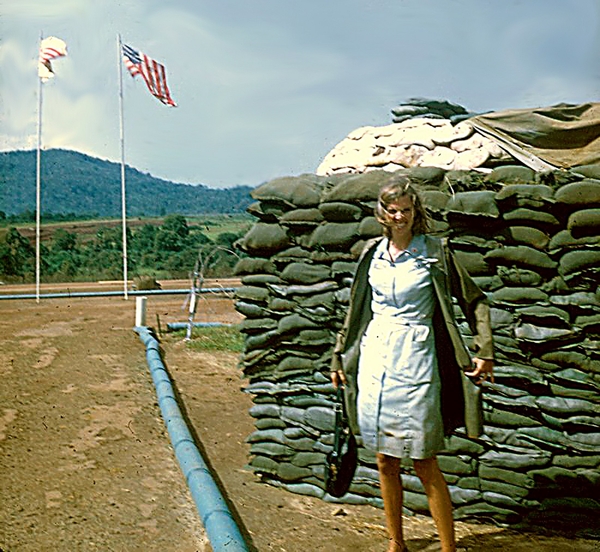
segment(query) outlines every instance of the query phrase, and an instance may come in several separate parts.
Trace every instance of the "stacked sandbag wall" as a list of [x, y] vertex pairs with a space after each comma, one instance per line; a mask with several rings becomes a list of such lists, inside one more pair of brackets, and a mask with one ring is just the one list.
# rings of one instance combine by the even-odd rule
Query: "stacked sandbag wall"
[[[600, 289], [600, 166], [538, 174], [523, 166], [503, 166], [486, 173], [417, 167], [402, 170], [419, 181], [435, 233], [447, 236], [458, 257], [490, 298], [496, 357], [496, 382], [484, 385], [485, 435], [474, 441], [458, 432], [438, 459], [450, 487], [456, 518], [489, 517], [503, 521], [514, 521], [540, 509], [600, 509]], [[251, 455], [249, 466], [266, 482], [297, 492], [337, 502], [323, 490], [324, 459], [333, 442], [333, 389], [328, 375], [333, 343], [347, 308], [351, 281], [357, 258], [366, 240], [382, 233], [372, 213], [379, 188], [390, 176], [384, 170], [355, 175], [303, 176], [275, 179], [255, 189], [250, 211], [259, 219], [238, 245], [249, 255], [235, 267], [243, 282], [237, 293], [236, 308], [245, 318], [241, 326], [246, 341], [241, 363], [254, 404], [250, 411], [257, 429], [248, 437]], [[374, 454], [360, 447], [358, 467], [351, 490], [340, 502], [381, 504]], [[406, 512], [427, 512], [427, 502], [421, 484], [408, 463], [403, 474]], [[470, 339], [468, 325], [460, 324], [466, 341]]]

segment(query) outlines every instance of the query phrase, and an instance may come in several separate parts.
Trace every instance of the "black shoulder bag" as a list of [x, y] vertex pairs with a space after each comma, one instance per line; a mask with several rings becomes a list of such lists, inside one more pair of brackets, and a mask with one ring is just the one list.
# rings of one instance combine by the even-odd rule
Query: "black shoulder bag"
[[325, 471], [325, 484], [326, 490], [331, 496], [339, 498], [346, 494], [350, 486], [357, 464], [357, 446], [355, 438], [349, 427], [344, 401], [343, 390], [343, 385], [338, 385], [336, 397], [335, 412], [335, 428], [333, 450], [327, 455]]

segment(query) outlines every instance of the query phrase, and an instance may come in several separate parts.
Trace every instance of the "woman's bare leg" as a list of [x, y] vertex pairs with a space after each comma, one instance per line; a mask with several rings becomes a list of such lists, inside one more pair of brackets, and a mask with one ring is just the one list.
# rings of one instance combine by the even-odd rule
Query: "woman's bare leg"
[[452, 505], [450, 496], [446, 482], [440, 469], [436, 457], [423, 460], [414, 460], [414, 468], [424, 487], [427, 495], [431, 514], [437, 528], [440, 540], [442, 552], [456, 552], [456, 547], [454, 527], [454, 522], [452, 514]]
[[400, 459], [378, 453], [376, 457], [379, 474], [381, 492], [384, 504], [384, 509], [388, 533], [390, 537], [390, 541], [388, 552], [406, 552], [406, 547], [403, 537], [402, 521], [403, 491], [400, 476]]

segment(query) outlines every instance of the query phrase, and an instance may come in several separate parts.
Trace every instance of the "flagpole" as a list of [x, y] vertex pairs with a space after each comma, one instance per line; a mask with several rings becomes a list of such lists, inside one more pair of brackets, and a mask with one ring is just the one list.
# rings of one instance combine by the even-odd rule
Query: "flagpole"
[[122, 209], [122, 232], [123, 254], [123, 271], [124, 299], [128, 300], [127, 245], [126, 218], [126, 197], [125, 174], [125, 158], [124, 135], [124, 119], [123, 96], [123, 81], [121, 63], [122, 65], [122, 44], [120, 34], [117, 34], [118, 52], [119, 98], [120, 126], [121, 171], [121, 187]]
[[[36, 248], [35, 269], [36, 291], [36, 303], [40, 302], [40, 226], [41, 218], [40, 214], [41, 208], [41, 163], [42, 109], [42, 79], [38, 74], [38, 110], [36, 168]], [[40, 34], [40, 46], [43, 39], [43, 31]]]

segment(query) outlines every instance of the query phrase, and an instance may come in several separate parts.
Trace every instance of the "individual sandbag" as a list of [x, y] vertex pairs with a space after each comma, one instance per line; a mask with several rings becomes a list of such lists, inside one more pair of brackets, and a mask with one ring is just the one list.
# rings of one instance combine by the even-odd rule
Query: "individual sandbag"
[[477, 502], [472, 504], [468, 504], [454, 509], [453, 513], [454, 519], [459, 519], [478, 518], [487, 519], [491, 518], [506, 523], [514, 523], [521, 519], [521, 515], [514, 510], [494, 505], [487, 502]]
[[519, 165], [504, 165], [493, 169], [491, 173], [486, 177], [486, 182], [492, 184], [496, 183], [509, 184], [526, 184], [535, 181], [535, 171], [527, 167]]
[[530, 417], [507, 410], [499, 408], [493, 408], [491, 407], [484, 410], [483, 414], [485, 423], [492, 426], [497, 426], [507, 428], [531, 427], [537, 425], [542, 425], [539, 421]]
[[515, 329], [515, 336], [520, 340], [535, 343], [562, 342], [571, 342], [578, 337], [578, 332], [571, 328], [567, 328], [545, 327], [534, 324], [526, 323], [520, 323]]
[[316, 452], [311, 452], [307, 451], [305, 452], [300, 452], [294, 455], [292, 462], [295, 465], [301, 467], [308, 467], [314, 465], [321, 465], [325, 463], [326, 459], [326, 455], [322, 453]]
[[290, 462], [280, 462], [277, 471], [277, 475], [282, 481], [286, 481], [290, 482], [297, 481], [312, 475], [312, 471], [310, 469], [297, 466]]
[[297, 303], [294, 301], [277, 297], [269, 298], [268, 306], [269, 310], [273, 311], [276, 313], [291, 313], [297, 307]]
[[271, 256], [273, 263], [276, 267], [282, 263], [286, 263], [293, 262], [304, 259], [310, 259], [311, 255], [310, 251], [300, 246], [293, 246], [278, 252]]
[[558, 416], [571, 415], [578, 413], [581, 414], [600, 415], [600, 404], [595, 404], [589, 401], [578, 399], [562, 397], [537, 397], [535, 400], [536, 404], [544, 411]]
[[529, 496], [531, 492], [529, 488], [525, 488], [517, 485], [510, 484], [510, 483], [491, 480], [481, 479], [481, 490], [484, 492], [491, 492], [501, 494], [505, 496], [508, 496], [514, 500], [525, 498]]
[[455, 212], [466, 214], [495, 218], [499, 216], [499, 212], [495, 200], [495, 192], [491, 191], [468, 191], [458, 193], [449, 199], [446, 205], [446, 209], [448, 213]]
[[503, 213], [502, 217], [508, 226], [527, 226], [536, 228], [549, 235], [553, 234], [560, 228], [561, 224], [559, 220], [551, 213], [543, 211], [520, 207], [516, 209]]
[[380, 236], [383, 234], [383, 227], [377, 220], [374, 216], [367, 216], [361, 220], [359, 227], [358, 232], [361, 238], [372, 238]]
[[282, 227], [277, 224], [256, 223], [240, 241], [241, 247], [250, 254], [260, 257], [267, 257], [289, 246], [290, 242], [286, 232]]
[[494, 367], [495, 379], [505, 385], [518, 389], [523, 389], [532, 394], [540, 394], [548, 390], [548, 383], [545, 377], [537, 370], [528, 365], [506, 365], [500, 364]]
[[243, 333], [255, 333], [262, 332], [266, 330], [271, 330], [276, 329], [278, 325], [277, 321], [270, 318], [247, 318], [238, 325], [239, 330]]
[[268, 285], [267, 288], [280, 297], [289, 298], [297, 295], [300, 296], [310, 295], [320, 293], [337, 290], [339, 286], [338, 286], [337, 282], [331, 281], [325, 281], [306, 285], [301, 284], [281, 285]]
[[527, 245], [539, 250], [545, 250], [550, 240], [547, 234], [539, 229], [528, 226], [510, 226], [508, 229], [508, 233], [512, 241], [518, 244]]
[[591, 179], [600, 180], [600, 164], [589, 164], [587, 165], [580, 165], [572, 167], [569, 170], [570, 173], [587, 178]]
[[501, 304], [513, 305], [515, 306], [540, 302], [548, 301], [548, 295], [539, 289], [534, 287], [506, 287], [494, 291], [491, 295], [492, 303]]
[[324, 203], [331, 202], [348, 202], [373, 201], [377, 200], [380, 188], [389, 179], [390, 175], [385, 171], [381, 170], [378, 170], [359, 175], [352, 175], [345, 178], [335, 186], [323, 194], [322, 200]]
[[306, 372], [311, 373], [314, 369], [314, 363], [312, 360], [288, 354], [283, 358], [277, 366], [276, 369], [277, 372], [288, 372], [286, 373], [295, 372]]
[[584, 468], [596, 469], [600, 468], [600, 455], [584, 455], [580, 454], [564, 455], [555, 455], [553, 459], [553, 465], [570, 469], [579, 468]]
[[473, 474], [476, 470], [475, 464], [473, 460], [467, 460], [466, 457], [461, 458], [459, 457], [440, 454], [438, 457], [438, 462], [442, 471], [459, 475], [468, 475]]
[[534, 484], [532, 479], [528, 473], [523, 473], [518, 471], [507, 469], [500, 467], [493, 467], [482, 463], [479, 467], [479, 476], [483, 482], [484, 480], [501, 482], [523, 488], [530, 489]]
[[567, 228], [574, 238], [589, 237], [596, 237], [596, 243], [600, 246], [600, 208], [594, 209], [586, 209], [573, 212], [569, 217], [567, 224]]
[[297, 313], [294, 313], [283, 317], [278, 322], [278, 330], [280, 334], [292, 333], [296, 333], [303, 329], [319, 328], [319, 325], [302, 316]]
[[588, 247], [600, 247], [599, 239], [598, 236], [592, 236], [574, 237], [569, 230], [565, 229], [553, 235], [548, 246], [548, 251], [552, 254], [562, 249], [584, 249]]
[[564, 350], [554, 350], [541, 354], [541, 360], [557, 364], [559, 366], [567, 368], [578, 368], [585, 372], [600, 373], [600, 361], [593, 360], [584, 353], [568, 348]]
[[244, 275], [241, 279], [241, 283], [244, 285], [253, 286], [257, 286], [262, 287], [268, 284], [279, 284], [283, 281], [277, 276], [273, 274], [253, 274], [251, 275]]
[[459, 507], [466, 504], [472, 503], [476, 501], [481, 500], [482, 494], [479, 489], [475, 489], [463, 488], [449, 484], [448, 488], [451, 498], [453, 505]]
[[567, 253], [560, 258], [558, 270], [560, 275], [564, 277], [572, 275], [574, 273], [583, 271], [587, 269], [596, 269], [600, 264], [600, 250], [582, 250], [578, 251], [571, 251]]
[[467, 271], [472, 276], [488, 276], [493, 275], [493, 267], [487, 263], [483, 254], [475, 251], [467, 251], [455, 250], [454, 253], [459, 262]]
[[295, 209], [286, 213], [279, 218], [279, 223], [283, 226], [294, 228], [294, 227], [307, 228], [311, 228], [321, 223], [324, 219], [323, 215], [319, 209], [315, 208], [308, 208], [306, 209]]
[[276, 274], [277, 272], [275, 265], [271, 260], [263, 258], [242, 257], [244, 258], [239, 259], [234, 268], [234, 274], [240, 276], [254, 274]]
[[251, 335], [247, 336], [244, 342], [246, 350], [249, 351], [253, 349], [264, 349], [276, 343], [279, 337], [279, 333], [278, 330], [268, 330], [255, 335]]
[[280, 201], [258, 201], [251, 204], [245, 211], [259, 219], [259, 221], [267, 223], [277, 223], [282, 215], [284, 215], [287, 211], [293, 207], [287, 203]]
[[284, 432], [280, 429], [269, 429], [267, 430], [257, 430], [250, 434], [246, 439], [247, 443], [263, 442], [267, 441], [279, 443], [284, 444]]
[[490, 315], [492, 330], [497, 330], [501, 328], [511, 327], [514, 323], [515, 319], [514, 315], [509, 310], [492, 307], [490, 310]]
[[537, 271], [516, 267], [499, 265], [496, 269], [497, 270], [497, 274], [503, 284], [510, 286], [523, 287], [538, 286], [542, 281], [542, 276]]
[[447, 204], [450, 198], [448, 194], [438, 190], [423, 190], [421, 193], [421, 199], [423, 204], [427, 210], [431, 212], [440, 214], [446, 211]]
[[593, 292], [581, 291], [571, 293], [562, 295], [552, 295], [549, 297], [549, 301], [554, 304], [562, 307], [563, 306], [579, 314], [594, 314], [600, 311], [600, 297]]
[[[562, 431], [555, 430], [547, 427], [534, 427], [522, 428], [515, 432], [514, 441], [515, 445], [529, 446], [533, 445], [539, 448], [553, 451], [558, 450], [562, 451], [569, 444], [569, 440], [565, 436]], [[508, 443], [513, 445], [513, 442]]]
[[263, 317], [266, 313], [266, 309], [256, 304], [244, 301], [235, 301], [235, 307], [236, 311], [243, 315], [244, 317], [249, 318], [258, 318]]
[[447, 453], [456, 455], [461, 454], [466, 454], [472, 456], [477, 456], [485, 451], [485, 447], [476, 440], [467, 438], [453, 433], [446, 441], [446, 448], [443, 450]]
[[495, 199], [502, 211], [509, 211], [520, 207], [533, 208], [541, 208], [551, 200], [553, 196], [553, 191], [551, 187], [543, 184], [510, 184], [505, 186], [495, 195]]
[[279, 464], [276, 460], [267, 456], [263, 456], [257, 454], [250, 460], [249, 465], [251, 467], [256, 471], [260, 473], [268, 473], [276, 475], [278, 470]]
[[486, 189], [484, 182], [485, 176], [483, 173], [467, 170], [450, 170], [445, 173], [443, 183], [440, 187], [440, 191], [450, 195], [460, 192], [467, 191], [481, 190]]
[[324, 223], [315, 229], [310, 239], [310, 246], [314, 248], [322, 248], [328, 250], [342, 250], [351, 246], [356, 239], [359, 233], [359, 223]]
[[570, 183], [559, 188], [555, 193], [555, 198], [558, 208], [570, 213], [577, 210], [584, 209], [595, 208], [600, 207], [600, 181], [592, 179], [584, 179], [579, 182]]
[[507, 246], [487, 252], [484, 257], [485, 261], [493, 266], [500, 265], [515, 266], [533, 270], [551, 270], [557, 267], [557, 263], [550, 258], [545, 252], [523, 245], [519, 246]]
[[323, 265], [298, 262], [294, 262], [287, 265], [281, 273], [281, 278], [287, 282], [291, 283], [306, 284], [314, 284], [326, 280], [330, 278], [330, 271], [328, 267]]
[[537, 324], [544, 326], [552, 326], [562, 328], [570, 328], [570, 316], [568, 312], [560, 308], [552, 306], [547, 306], [535, 305], [519, 309], [515, 313], [521, 321]]
[[322, 184], [320, 178], [314, 175], [308, 174], [294, 177], [282, 177], [271, 180], [252, 190], [251, 194], [252, 198], [261, 201], [283, 201], [291, 207], [299, 208], [315, 207], [319, 204]]
[[236, 289], [235, 294], [237, 299], [248, 301], [252, 301], [260, 303], [266, 303], [269, 297], [269, 290], [263, 287], [253, 286], [241, 286]]
[[250, 448], [250, 453], [254, 455], [260, 455], [275, 458], [279, 458], [284, 459], [293, 457], [294, 449], [286, 445], [279, 443], [264, 441], [262, 442], [253, 443]]
[[526, 471], [550, 465], [552, 456], [549, 452], [524, 448], [514, 447], [510, 447], [505, 450], [491, 450], [481, 455], [480, 460], [483, 465], [496, 468], [511, 469]]
[[585, 333], [583, 334], [596, 335], [600, 335], [600, 314], [595, 315], [585, 316], [577, 316], [574, 323], [578, 327]]
[[322, 216], [322, 218], [330, 222], [350, 222], [359, 221], [364, 214], [362, 209], [357, 205], [345, 202], [324, 202], [319, 205], [318, 209]]
[[584, 433], [582, 432], [569, 435], [572, 447], [579, 451], [593, 453], [597, 452], [600, 448], [600, 432], [590, 433]]
[[478, 287], [483, 291], [493, 291], [503, 286], [503, 281], [496, 275], [492, 276], [474, 276], [473, 279]]

